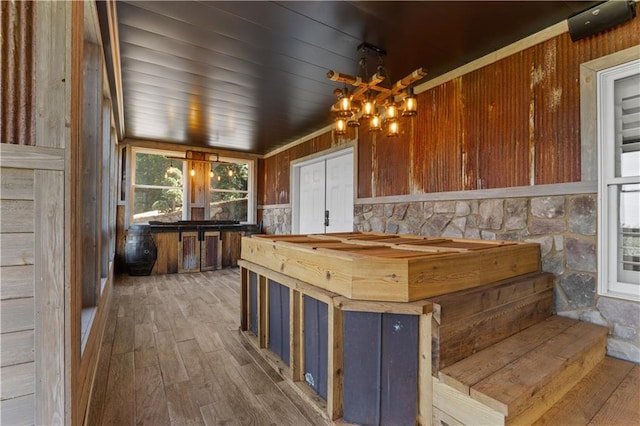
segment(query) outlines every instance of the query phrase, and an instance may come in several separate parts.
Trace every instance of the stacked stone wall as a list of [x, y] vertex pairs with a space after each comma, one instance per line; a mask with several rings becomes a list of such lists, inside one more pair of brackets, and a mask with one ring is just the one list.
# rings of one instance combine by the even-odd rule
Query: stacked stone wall
[[276, 208], [263, 208], [263, 218], [262, 220], [263, 232], [267, 234], [291, 234], [291, 225], [292, 221], [291, 216], [291, 207], [278, 207]]

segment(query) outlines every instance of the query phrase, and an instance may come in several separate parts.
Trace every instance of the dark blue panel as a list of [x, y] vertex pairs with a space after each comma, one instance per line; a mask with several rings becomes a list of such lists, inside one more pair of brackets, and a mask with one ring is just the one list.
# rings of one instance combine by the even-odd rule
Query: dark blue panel
[[319, 340], [318, 344], [319, 352], [318, 394], [326, 400], [327, 396], [328, 354], [328, 305], [319, 301], [318, 304], [318, 332]]
[[290, 356], [289, 351], [290, 350], [289, 343], [290, 336], [289, 323], [289, 288], [269, 279], [269, 347], [271, 351], [280, 356], [286, 365], [289, 365]]
[[416, 420], [417, 405], [418, 359], [418, 331], [419, 317], [414, 315], [388, 314], [383, 314], [382, 325], [381, 387], [380, 402], [380, 424], [387, 425], [414, 425]]
[[282, 339], [281, 357], [286, 365], [290, 365], [290, 295], [289, 287], [281, 286], [281, 308], [282, 316], [281, 321], [282, 327], [281, 331]]
[[344, 398], [343, 402], [344, 412], [343, 417], [346, 422], [364, 425], [377, 425], [381, 422], [379, 417], [380, 411], [380, 366], [382, 314], [378, 313], [354, 312], [346, 311], [344, 315], [344, 325], [343, 329], [344, 343]]
[[326, 400], [327, 390], [327, 347], [328, 329], [327, 325], [328, 305], [308, 296], [304, 296], [304, 330], [305, 340], [304, 344], [305, 366], [305, 381], [322, 397]]
[[249, 278], [249, 292], [250, 326], [250, 330], [254, 335], [258, 336], [258, 318], [257, 287], [258, 277], [256, 273], [250, 271]]
[[268, 346], [270, 350], [282, 358], [281, 352], [282, 348], [282, 323], [281, 300], [280, 294], [281, 290], [281, 285], [271, 280], [268, 281], [269, 291], [269, 298], [268, 302], [269, 308], [269, 339]]

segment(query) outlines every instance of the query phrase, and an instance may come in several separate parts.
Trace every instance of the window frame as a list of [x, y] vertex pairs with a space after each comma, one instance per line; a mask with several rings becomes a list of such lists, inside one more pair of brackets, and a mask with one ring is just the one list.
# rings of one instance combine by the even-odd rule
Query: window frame
[[[182, 189], [182, 220], [187, 220], [188, 216], [188, 210], [186, 207], [189, 182], [187, 178], [186, 157], [184, 161], [176, 159], [174, 167], [178, 168], [182, 168], [182, 187], [175, 187], [158, 185], [136, 184], [136, 157], [138, 153], [175, 157], [185, 156], [185, 152], [178, 152], [167, 150], [139, 147], [132, 146], [131, 149], [131, 157], [130, 190], [128, 208], [129, 206], [129, 215], [128, 213], [129, 226], [135, 224], [134, 220], [135, 210], [135, 192], [136, 188], [155, 189]], [[176, 163], [183, 163], [179, 165]]]
[[256, 220], [256, 216], [255, 169], [255, 160], [247, 158], [242, 158], [226, 156], [219, 156], [216, 154], [212, 154], [208, 156], [209, 161], [217, 161], [238, 164], [247, 164], [248, 168], [247, 186], [247, 190], [213, 190], [211, 184], [213, 178], [209, 176], [207, 179], [207, 211], [206, 213], [209, 218], [211, 214], [209, 207], [212, 199], [211, 194], [212, 192], [241, 193], [247, 193], [247, 220], [239, 222], [243, 224], [254, 224]]
[[618, 276], [618, 264], [619, 260], [618, 237], [619, 208], [618, 199], [619, 190], [623, 185], [640, 183], [640, 175], [628, 177], [615, 177], [617, 155], [615, 151], [618, 144], [611, 144], [611, 134], [616, 131], [616, 121], [614, 107], [615, 98], [614, 87], [616, 81], [640, 73], [640, 58], [602, 69], [597, 71], [596, 96], [596, 107], [598, 170], [598, 293], [607, 296], [636, 301], [640, 300], [640, 286], [630, 282], [621, 281]]

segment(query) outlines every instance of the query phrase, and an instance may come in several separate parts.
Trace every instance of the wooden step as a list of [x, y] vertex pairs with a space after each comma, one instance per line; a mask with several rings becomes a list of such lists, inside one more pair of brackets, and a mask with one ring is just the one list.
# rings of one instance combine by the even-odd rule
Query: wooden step
[[604, 358], [606, 347], [607, 328], [556, 316], [553, 316], [465, 359], [440, 371], [439, 380], [486, 406], [504, 415], [507, 423], [518, 424], [531, 424], [547, 411]]
[[640, 420], [640, 399], [637, 394], [640, 387], [640, 366], [633, 363], [609, 357], [602, 361], [533, 425], [540, 426], [549, 426], [562, 425], [567, 426], [592, 425], [624, 425], [637, 424]]

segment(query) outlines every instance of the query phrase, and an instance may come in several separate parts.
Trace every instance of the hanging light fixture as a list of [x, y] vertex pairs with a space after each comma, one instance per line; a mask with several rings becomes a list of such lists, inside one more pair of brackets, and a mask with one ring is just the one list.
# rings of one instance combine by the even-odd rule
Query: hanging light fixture
[[417, 115], [417, 101], [414, 95], [414, 91], [413, 87], [407, 88], [406, 96], [404, 97], [403, 104], [402, 117], [412, 117]]
[[339, 117], [335, 120], [335, 131], [336, 135], [345, 135], [346, 133], [347, 122], [346, 122], [345, 118]]
[[[359, 67], [356, 77], [330, 70], [326, 76], [331, 80], [343, 83], [343, 88], [333, 90], [338, 100], [332, 107], [332, 111], [337, 117], [334, 123], [334, 130], [336, 135], [345, 135], [348, 127], [357, 127], [361, 124], [360, 120], [365, 119], [369, 121], [369, 131], [381, 131], [383, 123], [387, 128], [387, 136], [398, 136], [400, 129], [399, 117], [412, 117], [417, 115], [417, 102], [412, 85], [421, 80], [427, 75], [423, 68], [419, 68], [389, 87], [383, 87], [379, 84], [387, 79], [388, 74], [384, 66], [383, 57], [386, 53], [383, 49], [365, 42], [358, 46], [358, 50], [362, 55], [358, 63]], [[367, 67], [367, 54], [373, 54], [377, 56], [378, 62], [375, 73], [369, 78]], [[400, 97], [402, 101], [401, 105], [396, 105], [396, 97]], [[386, 101], [384, 107], [380, 106]]]
[[190, 171], [190, 174], [192, 177], [195, 176], [196, 173], [194, 168], [193, 165]]
[[381, 115], [376, 114], [375, 115], [371, 117], [370, 123], [369, 130], [373, 132], [376, 131], [380, 131], [382, 128], [382, 120], [380, 116]]
[[230, 178], [231, 177], [235, 174], [234, 173], [233, 169], [229, 168], [227, 174]]
[[214, 176], [214, 172], [212, 168], [210, 171], [210, 178], [213, 178]]

